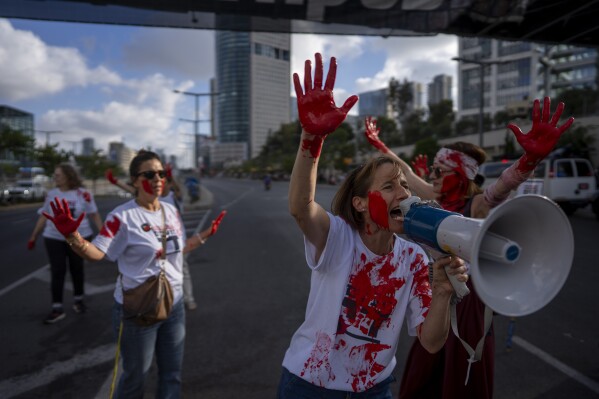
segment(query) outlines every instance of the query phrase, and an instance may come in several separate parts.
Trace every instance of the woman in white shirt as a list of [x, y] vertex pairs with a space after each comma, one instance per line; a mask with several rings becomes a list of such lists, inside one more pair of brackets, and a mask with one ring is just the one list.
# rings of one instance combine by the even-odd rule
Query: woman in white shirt
[[399, 203], [411, 195], [399, 164], [389, 158], [381, 157], [370, 161], [350, 173], [334, 197], [332, 212], [328, 212], [315, 201], [318, 162], [325, 138], [339, 126], [357, 100], [357, 96], [351, 96], [340, 109], [335, 106], [332, 92], [336, 75], [336, 61], [332, 57], [324, 88], [322, 56], [317, 53], [313, 85], [310, 60], [305, 63], [304, 90], [301, 86], [298, 75], [294, 73], [294, 83], [298, 101], [298, 112], [302, 127], [301, 140], [291, 177], [289, 192], [289, 209], [303, 233], [307, 264], [313, 270], [305, 320], [293, 336], [283, 361], [283, 369], [278, 392], [278, 399], [355, 397], [374, 399], [392, 398], [390, 386], [399, 336], [405, 318], [409, 333], [418, 337], [427, 350], [435, 352], [443, 346], [449, 330], [449, 305], [453, 290], [444, 270], [444, 266], [462, 282], [467, 279], [464, 261], [454, 257], [437, 260], [433, 266], [433, 280], [429, 285], [428, 258], [420, 247], [399, 237], [403, 230], [403, 216], [399, 210]]
[[[83, 313], [87, 310], [83, 300], [84, 294], [84, 260], [69, 248], [63, 236], [55, 227], [53, 223], [46, 223], [47, 219], [42, 213], [51, 211], [50, 202], [56, 198], [67, 201], [74, 217], [78, 217], [82, 214], [87, 214], [99, 232], [102, 226], [102, 221], [93, 197], [92, 193], [83, 188], [82, 182], [74, 167], [66, 162], [56, 167], [53, 176], [56, 187], [48, 192], [43, 205], [38, 211], [39, 216], [31, 236], [28, 242], [28, 249], [33, 250], [38, 235], [42, 233], [50, 264], [51, 276], [52, 309], [50, 313], [44, 320], [44, 324], [51, 324], [66, 318], [63, 306], [63, 299], [64, 283], [68, 264], [73, 284], [74, 298], [73, 310], [77, 313]], [[88, 218], [83, 218], [80, 227], [81, 234], [89, 240], [93, 233]]]
[[[146, 378], [155, 353], [158, 370], [157, 398], [180, 397], [181, 379], [185, 332], [185, 309], [183, 303], [183, 254], [201, 246], [209, 236], [215, 234], [224, 214], [212, 222], [211, 229], [197, 234], [187, 239], [179, 214], [173, 205], [159, 201], [165, 186], [166, 173], [157, 154], [141, 150], [131, 162], [129, 170], [132, 185], [135, 189], [135, 198], [119, 206], [109, 213], [101, 231], [92, 242], [85, 240], [78, 231], [81, 218], [75, 219], [69, 214], [69, 209], [57, 200], [53, 205], [54, 216], [45, 215], [52, 221], [76, 253], [91, 261], [98, 261], [105, 257], [116, 262], [120, 273], [114, 293], [113, 324], [116, 334], [121, 333], [120, 348], [123, 370], [116, 392], [117, 398], [142, 397]], [[123, 291], [137, 287], [150, 277], [158, 274], [163, 267], [173, 292], [173, 304], [171, 312], [165, 320], [149, 326], [140, 326], [132, 320], [123, 317]], [[166, 233], [166, 253], [163, 261], [162, 232]]]

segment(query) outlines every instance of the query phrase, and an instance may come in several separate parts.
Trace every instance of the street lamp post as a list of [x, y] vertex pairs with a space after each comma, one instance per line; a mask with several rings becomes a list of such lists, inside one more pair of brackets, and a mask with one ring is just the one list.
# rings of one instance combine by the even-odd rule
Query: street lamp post
[[469, 59], [461, 57], [453, 57], [452, 60], [465, 63], [474, 64], [479, 66], [480, 76], [479, 103], [479, 116], [478, 120], [479, 138], [479, 146], [483, 149], [483, 135], [484, 129], [483, 125], [484, 113], [484, 68], [489, 65], [498, 64], [504, 64], [510, 61], [479, 60]]
[[39, 133], [45, 133], [46, 137], [46, 146], [50, 145], [49, 144], [50, 136], [52, 134], [58, 134], [63, 132], [60, 130], [48, 131], [50, 130], [34, 130], [34, 132]]
[[194, 123], [194, 142], [195, 146], [194, 151], [195, 161], [194, 163], [198, 169], [201, 174], [201, 166], [199, 160], [200, 152], [199, 129], [199, 123], [204, 122], [211, 121], [211, 119], [205, 120], [199, 120], [199, 98], [205, 96], [212, 96], [217, 95], [220, 93], [213, 92], [201, 93], [181, 91], [177, 90], [173, 90], [174, 93], [182, 94], [194, 97], [195, 101], [195, 119], [191, 120], [189, 119], [185, 119], [179, 118], [181, 120]]

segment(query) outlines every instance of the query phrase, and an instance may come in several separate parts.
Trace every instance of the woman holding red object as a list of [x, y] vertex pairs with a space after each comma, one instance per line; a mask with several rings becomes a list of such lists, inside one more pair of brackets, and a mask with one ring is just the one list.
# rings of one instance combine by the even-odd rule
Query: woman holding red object
[[[436, 200], [444, 209], [460, 213], [467, 217], [485, 218], [492, 209], [507, 199], [510, 192], [531, 176], [536, 165], [553, 150], [560, 136], [570, 127], [575, 119], [569, 118], [562, 126], [557, 126], [565, 105], [560, 102], [554, 114], [550, 119], [550, 99], [546, 96], [541, 114], [539, 99], [534, 101], [532, 117], [533, 121], [531, 130], [525, 135], [514, 123], [508, 125], [525, 152], [520, 159], [502, 173], [498, 180], [483, 191], [476, 184], [478, 166], [485, 161], [486, 155], [481, 148], [471, 143], [459, 142], [445, 146], [438, 151], [429, 174], [430, 182], [425, 181], [418, 173], [414, 173], [409, 166], [386, 147], [379, 137], [375, 121], [370, 118], [366, 119], [366, 136], [370, 143], [384, 154], [398, 161], [416, 195], [425, 200]], [[493, 312], [480, 300], [470, 280], [468, 286], [471, 292], [456, 305], [458, 337], [451, 331], [443, 349], [435, 354], [429, 354], [416, 340], [410, 350], [400, 388], [400, 398], [493, 398], [494, 340], [492, 323], [484, 332], [485, 314], [490, 318]], [[484, 340], [482, 355], [473, 358], [462, 345], [461, 338], [473, 349]], [[419, 162], [419, 169], [424, 171], [426, 166]]]
[[[143, 397], [144, 383], [155, 353], [159, 376], [156, 397], [180, 397], [181, 377], [185, 331], [185, 311], [182, 300], [183, 266], [183, 254], [195, 249], [204, 243], [208, 237], [215, 234], [226, 212], [222, 212], [213, 222], [209, 231], [196, 234], [189, 238], [185, 238], [185, 230], [175, 207], [159, 200], [165, 185], [166, 173], [157, 154], [149, 151], [140, 151], [132, 161], [129, 170], [132, 185], [136, 191], [135, 199], [122, 204], [109, 213], [100, 233], [91, 243], [80, 235], [79, 229], [84, 213], [74, 220], [67, 203], [56, 198], [51, 204], [53, 214], [43, 213], [64, 237], [75, 253], [87, 260], [98, 261], [107, 258], [116, 262], [120, 273], [114, 293], [113, 325], [119, 340], [119, 347], [122, 359], [123, 371], [116, 392], [116, 397]], [[173, 291], [173, 307], [167, 319], [149, 326], [139, 326], [132, 320], [122, 318], [123, 291], [137, 287], [150, 277], [159, 273], [163, 268]], [[166, 253], [163, 258], [163, 246], [166, 245]], [[167, 237], [164, 245], [162, 234]]]

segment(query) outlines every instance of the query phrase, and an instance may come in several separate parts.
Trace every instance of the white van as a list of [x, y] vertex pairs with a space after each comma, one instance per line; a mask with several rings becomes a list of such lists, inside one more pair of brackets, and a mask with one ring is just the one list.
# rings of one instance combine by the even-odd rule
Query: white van
[[556, 158], [554, 159], [546, 159], [540, 162], [535, 169], [534, 177], [523, 183], [518, 189], [517, 194], [524, 194], [531, 193], [544, 195], [558, 203], [565, 213], [569, 215], [575, 212], [579, 208], [585, 207], [591, 203], [593, 195], [597, 189], [597, 185], [592, 166], [590, 162], [586, 159], [580, 158]]

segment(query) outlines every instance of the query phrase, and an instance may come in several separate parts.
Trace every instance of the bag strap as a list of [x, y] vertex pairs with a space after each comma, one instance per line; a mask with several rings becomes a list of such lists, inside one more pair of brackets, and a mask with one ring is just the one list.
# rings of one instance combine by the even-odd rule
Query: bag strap
[[492, 309], [485, 305], [484, 316], [484, 331], [482, 336], [478, 342], [475, 350], [464, 340], [459, 335], [457, 323], [456, 303], [451, 303], [451, 313], [450, 317], [451, 321], [451, 326], [454, 334], [460, 341], [470, 356], [467, 360], [468, 361], [468, 365], [465, 382], [466, 386], [469, 379], [470, 370], [472, 363], [479, 361], [482, 357], [482, 353], [486, 336], [491, 325], [493, 314]]
[[164, 206], [165, 205], [161, 204], [162, 218], [163, 224], [162, 235], [161, 233], [162, 246], [163, 252], [162, 250], [161, 258], [162, 260], [166, 259], [166, 247], [167, 235], [166, 218], [165, 213]]

